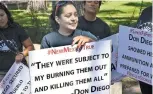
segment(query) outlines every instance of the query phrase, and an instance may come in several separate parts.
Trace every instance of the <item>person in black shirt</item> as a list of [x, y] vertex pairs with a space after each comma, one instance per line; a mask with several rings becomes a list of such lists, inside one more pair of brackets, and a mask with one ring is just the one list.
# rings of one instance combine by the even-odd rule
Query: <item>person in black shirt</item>
[[148, 31], [148, 32], [152, 32], [152, 6], [148, 6], [150, 7], [145, 8], [142, 12], [139, 18], [138, 19], [137, 24], [137, 28]]
[[79, 21], [78, 26], [77, 28], [85, 31], [89, 31], [90, 32], [94, 35], [99, 39], [102, 39], [111, 35], [111, 32], [109, 26], [104, 21], [97, 17], [96, 16], [97, 12], [98, 12], [101, 5], [101, 1], [96, 1], [97, 0], [93, 1], [84, 1], [84, 15], [79, 17]]
[[[137, 26], [136, 27], [143, 30], [150, 32], [152, 32], [152, 24], [153, 26], [152, 19], [152, 6], [148, 6], [150, 7], [145, 8], [142, 12], [139, 18], [138, 17]], [[139, 81], [140, 86], [142, 94], [152, 94], [152, 86], [143, 82]]]
[[[6, 38], [6, 40], [8, 44], [16, 49], [18, 49], [19, 52], [18, 53], [11, 51], [13, 50], [9, 48], [6, 43], [2, 37], [0, 39], [0, 82], [5, 75], [7, 71], [8, 71], [15, 61], [17, 62], [21, 62], [24, 57], [28, 55], [28, 51], [33, 50], [34, 48], [34, 47], [30, 38], [25, 31], [20, 25], [15, 22], [14, 21], [12, 17], [10, 12], [9, 11], [3, 3], [0, 3], [0, 32], [1, 36], [3, 34]], [[23, 50], [23, 45], [25, 48], [25, 50]]]

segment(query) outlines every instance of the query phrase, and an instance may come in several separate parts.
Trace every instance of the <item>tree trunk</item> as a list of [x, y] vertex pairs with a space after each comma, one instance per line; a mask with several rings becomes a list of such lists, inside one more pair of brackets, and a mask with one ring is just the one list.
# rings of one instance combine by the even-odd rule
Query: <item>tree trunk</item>
[[55, 6], [57, 1], [52, 1], [52, 10]]
[[30, 10], [37, 11], [42, 10], [46, 10], [47, 8], [46, 4], [46, 0], [40, 0], [42, 1], [34, 0], [29, 0], [28, 3], [27, 10], [29, 11]]

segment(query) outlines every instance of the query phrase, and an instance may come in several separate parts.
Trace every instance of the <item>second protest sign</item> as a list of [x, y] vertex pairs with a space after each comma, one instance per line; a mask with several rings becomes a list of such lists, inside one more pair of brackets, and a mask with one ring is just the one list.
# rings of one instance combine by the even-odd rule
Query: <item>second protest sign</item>
[[152, 35], [153, 33], [138, 29], [124, 26], [120, 26], [119, 37], [119, 41], [118, 58], [118, 62], [117, 71], [121, 73], [129, 76], [136, 79], [144, 82], [148, 84], [152, 85], [152, 71], [153, 65], [152, 59], [153, 55], [152, 50]]

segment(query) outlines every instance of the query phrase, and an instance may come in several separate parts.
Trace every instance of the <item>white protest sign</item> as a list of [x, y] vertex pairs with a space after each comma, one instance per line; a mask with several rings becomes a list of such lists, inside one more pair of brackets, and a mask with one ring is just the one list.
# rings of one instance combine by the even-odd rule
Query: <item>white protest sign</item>
[[82, 48], [81, 52], [76, 52], [76, 45], [72, 47], [73, 46], [65, 46], [53, 48], [45, 49], [34, 51], [30, 51], [29, 54], [29, 61], [31, 80], [31, 93], [34, 94], [84, 94], [88, 93], [89, 94], [109, 94], [110, 84], [110, 73], [111, 65], [110, 67], [111, 61], [111, 42], [112, 41], [109, 40], [105, 41], [100, 41], [96, 42], [88, 43]]
[[111, 40], [112, 42], [112, 47], [113, 47], [111, 51], [112, 51], [111, 55], [112, 53], [111, 58], [111, 83], [114, 83], [119, 81], [126, 76], [122, 74], [117, 72], [117, 67], [118, 53], [118, 34], [119, 33], [115, 34], [103, 39], [104, 40]]
[[119, 41], [118, 58], [118, 62], [117, 71], [123, 74], [127, 75], [136, 79], [142, 81], [151, 85], [152, 83], [152, 67], [153, 69], [152, 63], [152, 59], [153, 55], [152, 50], [152, 32], [149, 32], [141, 30], [134, 28], [124, 26], [120, 26], [119, 29]]
[[3, 79], [0, 84], [0, 94], [30, 94], [30, 79], [29, 70], [24, 64], [20, 63], [19, 64], [15, 63], [14, 63]]

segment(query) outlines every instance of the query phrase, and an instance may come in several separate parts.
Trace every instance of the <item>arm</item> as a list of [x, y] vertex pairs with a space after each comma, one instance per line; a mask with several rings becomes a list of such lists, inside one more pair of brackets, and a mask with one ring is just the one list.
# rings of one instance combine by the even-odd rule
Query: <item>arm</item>
[[23, 40], [23, 45], [25, 48], [23, 52], [22, 52], [24, 56], [28, 56], [28, 51], [34, 50], [34, 46], [30, 38], [26, 39], [24, 42]]
[[87, 31], [83, 31], [82, 34], [82, 36], [85, 36], [92, 39], [92, 40], [97, 41], [98, 39], [96, 36], [91, 33]]
[[17, 54], [15, 58], [16, 62], [21, 62], [24, 57], [28, 56], [28, 52], [35, 49], [34, 48], [34, 47], [32, 42], [30, 38], [29, 38], [24, 41], [22, 43], [25, 48], [26, 49], [22, 52]]
[[25, 47], [25, 50], [22, 52], [17, 53], [16, 57], [15, 58], [16, 62], [21, 62], [24, 57], [28, 55], [28, 51], [34, 50], [34, 47], [32, 42], [30, 38], [22, 26], [20, 26], [17, 22], [14, 27], [14, 28], [16, 32], [15, 31], [16, 35], [16, 38], [17, 36], [18, 40], [20, 43], [21, 44]]
[[46, 38], [48, 37], [44, 36], [41, 42], [41, 48], [40, 46], [41, 49], [50, 48], [49, 44], [48, 43]]

